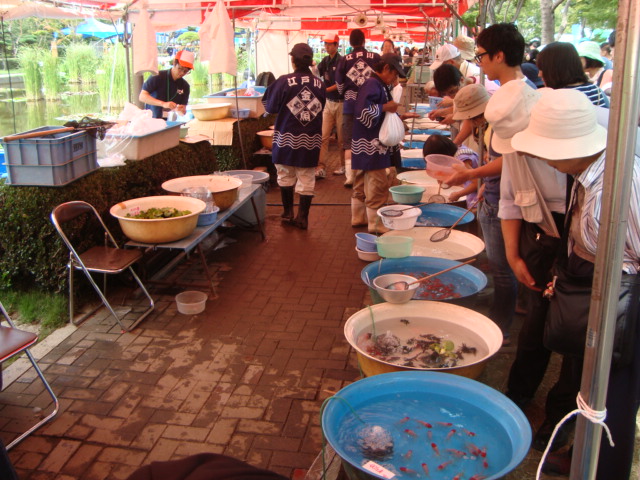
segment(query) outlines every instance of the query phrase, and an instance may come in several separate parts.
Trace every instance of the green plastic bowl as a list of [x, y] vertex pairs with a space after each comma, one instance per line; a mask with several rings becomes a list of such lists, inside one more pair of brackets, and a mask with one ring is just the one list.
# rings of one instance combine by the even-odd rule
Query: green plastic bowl
[[423, 194], [425, 190], [425, 188], [421, 186], [413, 185], [401, 185], [397, 186], [390, 187], [389, 191], [391, 192], [393, 200], [398, 203], [403, 204], [415, 204], [420, 203]]
[[380, 256], [386, 258], [403, 258], [411, 255], [411, 252], [414, 238], [405, 236], [383, 236], [376, 239], [377, 251]]

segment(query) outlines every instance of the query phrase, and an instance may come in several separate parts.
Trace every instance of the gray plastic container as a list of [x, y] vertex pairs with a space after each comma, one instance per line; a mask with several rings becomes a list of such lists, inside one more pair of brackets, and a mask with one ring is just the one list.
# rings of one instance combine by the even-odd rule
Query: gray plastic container
[[[76, 159], [96, 151], [96, 139], [89, 135], [84, 131], [67, 132], [52, 134], [46, 137], [39, 137], [3, 142], [7, 164], [14, 165], [63, 165], [74, 159]], [[58, 126], [45, 126], [22, 133], [42, 132], [62, 128]]]

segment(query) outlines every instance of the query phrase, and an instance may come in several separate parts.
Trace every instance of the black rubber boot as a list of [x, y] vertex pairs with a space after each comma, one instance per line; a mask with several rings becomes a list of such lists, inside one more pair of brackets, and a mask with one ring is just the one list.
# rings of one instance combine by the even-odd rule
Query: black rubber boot
[[293, 186], [289, 187], [280, 187], [281, 194], [284, 210], [281, 216], [283, 220], [289, 222], [293, 220], [294, 216], [293, 206], [294, 204], [294, 187]]
[[291, 223], [298, 228], [306, 230], [308, 226], [308, 216], [313, 196], [311, 195], [300, 195], [300, 204], [298, 210], [297, 217]]

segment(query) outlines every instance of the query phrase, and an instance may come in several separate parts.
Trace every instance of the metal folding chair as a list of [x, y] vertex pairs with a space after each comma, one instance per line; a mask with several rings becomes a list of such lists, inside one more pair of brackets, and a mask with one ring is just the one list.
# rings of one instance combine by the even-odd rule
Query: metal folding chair
[[[77, 325], [81, 323], [98, 309], [100, 305], [77, 321], [74, 320], [74, 270], [80, 270], [84, 272], [87, 278], [102, 301], [124, 331], [132, 331], [154, 308], [154, 301], [132, 267], [143, 255], [141, 251], [137, 249], [127, 250], [120, 247], [100, 216], [93, 206], [83, 201], [71, 201], [57, 206], [51, 213], [51, 221], [69, 250], [69, 261], [67, 265], [69, 272], [69, 309], [70, 321]], [[123, 272], [127, 269], [149, 301], [149, 305], [133, 322], [127, 329], [122, 322], [125, 315], [119, 316], [106, 298], [107, 274], [118, 274]], [[93, 216], [103, 228], [105, 237], [104, 246], [94, 246], [80, 255], [76, 250], [63, 230], [62, 225], [81, 216], [82, 215]], [[103, 273], [103, 289], [99, 287], [92, 277], [91, 272]]]
[[0, 307], [1, 312], [9, 326], [0, 325], [0, 364], [1, 364], [24, 351], [52, 399], [54, 403], [54, 409], [50, 414], [43, 418], [7, 445], [6, 450], [10, 449], [40, 427], [46, 423], [56, 415], [59, 409], [59, 403], [57, 398], [28, 348], [37, 342], [37, 335], [34, 333], [18, 329], [11, 320], [1, 302]]

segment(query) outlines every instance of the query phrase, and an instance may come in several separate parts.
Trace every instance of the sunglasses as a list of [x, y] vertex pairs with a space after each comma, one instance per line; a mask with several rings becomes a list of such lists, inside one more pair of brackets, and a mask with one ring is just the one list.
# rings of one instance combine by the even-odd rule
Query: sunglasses
[[488, 54], [490, 52], [485, 52], [477, 54], [474, 57], [475, 61], [477, 64], [481, 63], [482, 59], [483, 56]]

